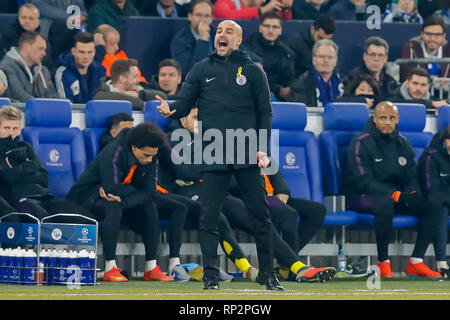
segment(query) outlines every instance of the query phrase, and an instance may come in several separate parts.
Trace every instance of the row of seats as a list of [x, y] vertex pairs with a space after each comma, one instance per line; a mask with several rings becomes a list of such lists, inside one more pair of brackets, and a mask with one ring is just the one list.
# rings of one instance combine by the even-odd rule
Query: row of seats
[[[273, 138], [278, 137], [279, 149], [279, 166], [291, 189], [292, 196], [322, 202], [325, 194], [331, 196], [338, 196], [342, 172], [346, 156], [346, 150], [353, 136], [361, 131], [369, 117], [369, 108], [364, 104], [333, 103], [326, 106], [324, 110], [324, 131], [317, 137], [311, 132], [305, 130], [307, 122], [307, 110], [305, 104], [273, 102], [273, 129], [278, 129], [278, 135], [274, 133]], [[99, 137], [105, 129], [109, 117], [120, 112], [132, 114], [131, 102], [125, 101], [88, 101], [85, 112], [86, 129], [82, 131], [76, 127], [70, 127], [72, 120], [72, 111], [70, 101], [63, 99], [31, 99], [25, 105], [25, 127], [22, 133], [23, 140], [30, 142], [48, 169], [50, 176], [49, 188], [56, 197], [64, 197], [72, 185], [99, 151]], [[398, 104], [400, 115], [399, 129], [401, 134], [407, 137], [413, 145], [417, 158], [428, 145], [433, 135], [431, 132], [424, 132], [426, 117], [426, 110], [424, 105]], [[373, 225], [373, 216], [349, 211], [328, 213], [324, 224], [330, 226], [342, 226], [358, 224], [366, 224]], [[155, 121], [165, 132], [169, 119], [162, 117], [156, 109], [157, 101], [148, 101], [145, 107], [144, 121]], [[440, 108], [438, 120], [438, 129], [442, 130], [450, 121], [450, 106]], [[397, 216], [394, 220], [394, 227], [406, 227], [415, 225], [417, 219], [407, 216]]]

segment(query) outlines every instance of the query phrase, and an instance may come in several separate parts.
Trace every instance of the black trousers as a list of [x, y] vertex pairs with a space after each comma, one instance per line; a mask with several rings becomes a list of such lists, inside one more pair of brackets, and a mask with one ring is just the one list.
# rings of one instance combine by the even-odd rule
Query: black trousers
[[116, 249], [121, 223], [123, 223], [135, 232], [141, 235], [145, 249], [145, 256], [146, 260], [155, 260], [157, 256], [157, 248], [159, 241], [159, 225], [157, 208], [153, 201], [148, 201], [138, 206], [124, 210], [119, 202], [112, 201], [108, 201], [104, 199], [98, 199], [91, 208], [98, 221], [102, 221], [101, 235], [105, 260], [114, 260], [116, 256]]
[[273, 232], [269, 209], [260, 175], [260, 168], [254, 167], [235, 170], [232, 166], [228, 166], [227, 170], [219, 171], [204, 172], [203, 176], [202, 195], [201, 195], [203, 207], [199, 225], [199, 239], [201, 247], [205, 277], [209, 278], [212, 277], [218, 277], [219, 271], [219, 258], [217, 254], [219, 239], [218, 223], [224, 200], [227, 194], [230, 178], [233, 173], [238, 183], [242, 193], [242, 199], [251, 217], [252, 222], [255, 231], [254, 235], [256, 243], [258, 258], [260, 272], [263, 276], [273, 271]]
[[348, 208], [357, 212], [374, 214], [375, 220], [375, 231], [377, 246], [378, 260], [383, 261], [388, 259], [388, 247], [393, 231], [393, 218], [394, 214], [412, 215], [418, 217], [418, 232], [414, 251], [412, 256], [416, 257], [420, 257], [421, 253], [424, 253], [429, 243], [431, 242], [436, 231], [436, 221], [438, 220], [435, 215], [439, 213], [427, 210], [425, 205], [412, 209], [397, 203], [388, 195], [351, 195], [346, 198]]

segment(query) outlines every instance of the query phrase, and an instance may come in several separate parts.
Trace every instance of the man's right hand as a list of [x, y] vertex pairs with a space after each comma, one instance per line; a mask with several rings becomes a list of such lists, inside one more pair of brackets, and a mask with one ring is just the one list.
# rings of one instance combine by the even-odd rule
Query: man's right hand
[[265, 14], [265, 13], [278, 10], [282, 10], [283, 8], [283, 7], [282, 3], [277, 0], [271, 0], [269, 3], [262, 7], [261, 8], [261, 14]]
[[208, 41], [210, 34], [210, 27], [207, 23], [201, 22], [199, 22], [197, 29], [198, 29], [198, 33], [200, 37], [201, 40]]
[[110, 194], [106, 194], [106, 193], [103, 188], [104, 187], [100, 187], [99, 192], [100, 197], [108, 201], [115, 201], [121, 203], [121, 198], [118, 196], [117, 196]]
[[157, 108], [162, 116], [166, 118], [167, 118], [173, 115], [176, 111], [176, 110], [171, 111], [170, 108], [170, 107], [167, 102], [158, 95], [155, 95], [156, 99], [161, 103]]

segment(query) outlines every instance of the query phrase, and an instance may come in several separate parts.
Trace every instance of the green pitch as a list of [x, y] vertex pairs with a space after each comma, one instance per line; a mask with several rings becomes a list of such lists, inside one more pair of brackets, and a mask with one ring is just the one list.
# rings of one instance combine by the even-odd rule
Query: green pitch
[[124, 283], [110, 283], [99, 281], [95, 287], [86, 287], [76, 288], [64, 286], [32, 286], [0, 285], [0, 300], [7, 300], [98, 300], [248, 300], [346, 300], [450, 300], [450, 280], [444, 280], [413, 279], [406, 278], [385, 279], [378, 283], [365, 279], [335, 279], [326, 283], [306, 283], [282, 282], [287, 291], [281, 292], [272, 292], [264, 290], [264, 287], [243, 279], [237, 279], [228, 283], [220, 282], [220, 291], [208, 292], [202, 291], [202, 282], [187, 282], [183, 283], [175, 282], [164, 283], [160, 282], [145, 282], [137, 279]]

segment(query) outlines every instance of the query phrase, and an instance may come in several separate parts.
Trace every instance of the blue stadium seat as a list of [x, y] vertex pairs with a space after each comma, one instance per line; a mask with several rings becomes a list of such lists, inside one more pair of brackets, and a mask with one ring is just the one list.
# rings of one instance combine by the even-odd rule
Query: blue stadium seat
[[0, 108], [4, 106], [5, 105], [11, 105], [11, 102], [9, 98], [5, 97], [0, 97]]
[[450, 123], [450, 105], [446, 105], [439, 108], [437, 120], [437, 129], [441, 131], [445, 129]]
[[[322, 203], [323, 201], [323, 193], [320, 154], [317, 140], [313, 132], [304, 130], [307, 122], [307, 118], [306, 105], [299, 103], [294, 103], [272, 102], [273, 114], [273, 121], [272, 126], [273, 130], [278, 129], [279, 135], [279, 166], [281, 171], [291, 190], [291, 196], [311, 200]], [[333, 213], [327, 213], [324, 224], [330, 226], [341, 226], [353, 224], [356, 220], [356, 214], [353, 212], [335, 212]], [[275, 139], [277, 135], [274, 130], [271, 136]], [[274, 155], [273, 148], [272, 155]]]
[[[157, 100], [150, 100], [152, 101], [148, 101], [145, 105], [144, 115], [144, 119], [145, 121], [154, 122], [165, 132], [167, 133], [167, 127], [168, 123], [172, 120], [169, 118], [164, 118], [159, 112], [157, 108], [160, 104], [161, 103]], [[174, 102], [174, 100], [173, 100], [165, 100], [170, 104]]]
[[420, 104], [396, 103], [399, 111], [399, 122], [398, 126], [400, 134], [409, 140], [411, 143], [415, 153], [415, 157], [416, 163], [420, 156], [426, 147], [428, 147], [430, 142], [433, 137], [433, 133], [429, 132], [424, 132], [426, 121], [426, 108], [424, 105]]
[[101, 135], [105, 129], [109, 118], [118, 113], [127, 113], [132, 115], [132, 104], [128, 101], [120, 101], [98, 100], [92, 100], [87, 102], [85, 112], [86, 128], [83, 133], [86, 149], [86, 157], [87, 163], [93, 160], [99, 151], [99, 140]]
[[72, 111], [70, 101], [65, 99], [32, 99], [26, 102], [25, 113], [25, 123], [26, 127], [23, 130], [23, 136], [24, 140], [30, 143], [47, 168], [50, 175], [49, 190], [57, 197], [64, 197], [67, 193], [76, 179], [79, 177], [86, 167], [86, 153], [82, 133], [80, 129], [75, 127], [70, 127], [72, 120]]
[[362, 103], [332, 103], [326, 105], [324, 109], [324, 129], [319, 136], [319, 142], [326, 195], [338, 195], [341, 182], [342, 172], [345, 163], [347, 152], [347, 148], [354, 136], [362, 131], [369, 117], [369, 110], [367, 105]]

